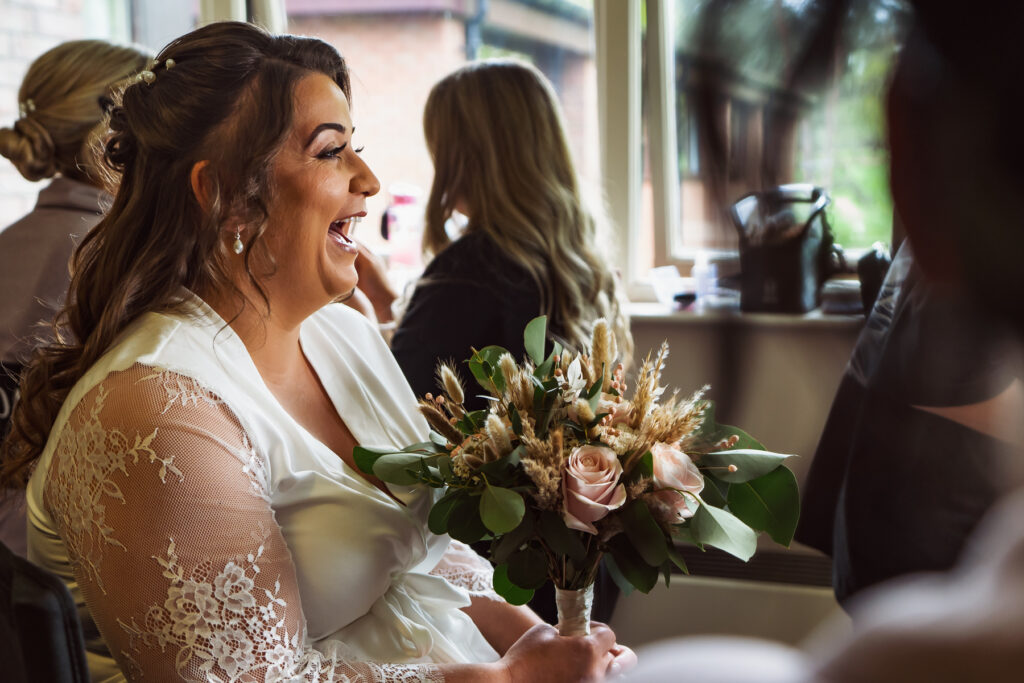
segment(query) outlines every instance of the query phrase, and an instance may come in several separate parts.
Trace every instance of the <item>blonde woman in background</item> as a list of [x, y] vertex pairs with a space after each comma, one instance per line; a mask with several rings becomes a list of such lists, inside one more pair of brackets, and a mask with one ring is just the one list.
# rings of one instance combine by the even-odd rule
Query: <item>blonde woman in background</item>
[[[392, 349], [415, 392], [421, 394], [435, 389], [434, 371], [438, 360], [468, 358], [471, 346], [502, 345], [518, 357], [523, 354], [522, 330], [530, 319], [546, 313], [551, 336], [570, 348], [583, 348], [588, 342], [594, 320], [607, 317], [623, 346], [620, 357], [630, 358], [632, 345], [619, 284], [597, 246], [601, 216], [584, 202], [557, 98], [548, 80], [533, 66], [513, 60], [488, 60], [469, 64], [439, 81], [431, 92], [424, 111], [424, 130], [435, 171], [426, 211], [424, 251], [433, 257], [416, 289], [394, 339]], [[464, 232], [453, 240], [444, 227], [455, 210], [469, 218]]]
[[[62, 303], [69, 279], [68, 262], [75, 245], [100, 218], [103, 206], [111, 199], [100, 187], [93, 142], [104, 112], [101, 100], [115, 83], [144, 68], [149, 56], [135, 47], [114, 45], [100, 40], [81, 40], [62, 43], [37, 58], [30, 66], [18, 91], [19, 117], [11, 127], [0, 128], [0, 151], [28, 181], [53, 180], [39, 193], [35, 209], [0, 233], [0, 440], [6, 434], [20, 368], [40, 331], [39, 322], [50, 319]], [[20, 498], [0, 501], [0, 540], [17, 553], [25, 555], [24, 510]]]
[[[392, 351], [417, 396], [435, 390], [435, 369], [439, 361], [468, 359], [471, 349], [493, 344], [503, 346], [518, 358], [524, 355], [523, 329], [532, 318], [545, 314], [551, 336], [567, 347], [579, 349], [587, 346], [595, 319], [604, 317], [613, 325], [622, 359], [630, 359], [633, 346], [618, 281], [598, 248], [601, 216], [586, 205], [568, 144], [561, 109], [551, 83], [532, 65], [510, 60], [487, 60], [467, 65], [441, 80], [431, 91], [424, 112], [425, 137], [436, 170], [427, 205], [424, 250], [434, 256], [417, 287], [392, 342]], [[595, 620], [608, 621], [618, 592], [602, 570], [595, 592]], [[555, 621], [553, 592], [546, 586], [530, 605], [548, 621]], [[455, 210], [469, 218], [464, 233], [453, 240], [444, 227]], [[457, 366], [465, 386], [476, 386], [460, 362]], [[484, 408], [482, 399], [468, 398], [466, 404], [474, 408]]]

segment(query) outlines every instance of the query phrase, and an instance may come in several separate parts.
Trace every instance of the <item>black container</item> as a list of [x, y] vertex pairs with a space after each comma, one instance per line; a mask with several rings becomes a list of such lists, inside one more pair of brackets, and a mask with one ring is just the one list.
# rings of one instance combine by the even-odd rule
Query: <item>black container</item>
[[732, 206], [730, 213], [739, 234], [739, 248], [741, 272], [741, 310], [748, 312], [772, 312], [805, 313], [819, 306], [822, 284], [833, 269], [832, 262], [838, 258], [832, 233], [825, 214], [831, 198], [823, 188], [807, 184], [790, 184], [746, 195]]

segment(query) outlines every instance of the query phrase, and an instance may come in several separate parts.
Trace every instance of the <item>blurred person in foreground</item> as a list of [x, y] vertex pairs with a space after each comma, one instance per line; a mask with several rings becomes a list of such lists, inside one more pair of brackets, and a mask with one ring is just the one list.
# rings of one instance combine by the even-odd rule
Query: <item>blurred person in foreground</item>
[[[62, 304], [69, 280], [69, 261], [74, 247], [97, 222], [113, 198], [102, 189], [96, 152], [105, 96], [116, 83], [145, 67], [148, 55], [136, 47], [114, 45], [101, 40], [77, 40], [60, 44], [36, 58], [29, 67], [18, 90], [19, 117], [11, 127], [0, 128], [0, 153], [29, 181], [52, 179], [39, 193], [34, 210], [0, 232], [0, 441], [8, 431], [20, 369], [42, 333], [44, 321], [49, 321]], [[23, 496], [14, 492], [0, 500], [0, 540], [15, 552], [25, 555], [25, 522]]]
[[[1004, 326], [1024, 336], [1024, 272], [1018, 263], [1024, 240], [1024, 205], [1018, 200], [1024, 179], [1024, 132], [1020, 127], [1016, 79], [1024, 67], [1017, 37], [1024, 28], [1024, 5], [990, 1], [966, 7], [956, 2], [913, 1], [913, 26], [890, 84], [886, 105], [893, 199], [924, 278], [957, 289], [994, 321], [993, 334], [1001, 334]], [[810, 638], [801, 651], [766, 642], [743, 639], [685, 639], [669, 641], [640, 653], [642, 665], [630, 679], [640, 681], [768, 681], [873, 682], [1018, 681], [1024, 662], [1024, 504], [1020, 473], [1024, 452], [1020, 427], [1024, 417], [1024, 404], [1018, 382], [1008, 382], [997, 410], [987, 410], [981, 423], [974, 410], [946, 411], [944, 418], [971, 429], [983, 428], [1011, 446], [1016, 458], [1005, 471], [1005, 486], [1016, 489], [998, 501], [969, 539], [959, 561], [951, 571], [898, 578], [858, 595], [849, 605], [853, 620], [852, 636], [825, 627]], [[819, 56], [834, 49], [835, 30], [850, 7], [849, 2], [814, 2], [831, 23], [816, 37]]]

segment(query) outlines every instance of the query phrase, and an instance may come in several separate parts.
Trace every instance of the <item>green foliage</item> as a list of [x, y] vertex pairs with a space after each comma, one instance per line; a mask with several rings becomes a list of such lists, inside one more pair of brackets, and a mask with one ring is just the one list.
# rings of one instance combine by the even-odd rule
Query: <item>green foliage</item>
[[545, 360], [544, 349], [545, 347], [547, 316], [539, 316], [528, 323], [524, 331], [524, 344], [526, 352], [536, 366], [540, 366]]
[[548, 577], [548, 568], [546, 558], [540, 550], [529, 546], [512, 554], [508, 560], [508, 577], [510, 581], [521, 588], [533, 590], [541, 587], [546, 581]]
[[731, 554], [744, 561], [749, 560], [756, 550], [756, 534], [752, 529], [726, 510], [706, 505], [701, 505], [691, 520], [690, 527], [691, 534], [697, 543], [711, 545]]
[[579, 563], [583, 562], [587, 554], [586, 549], [580, 538], [580, 532], [569, 529], [559, 515], [551, 511], [545, 510], [540, 513], [540, 532], [542, 538], [550, 549], [558, 556], [565, 556], [570, 558], [575, 562]]
[[755, 480], [731, 485], [728, 496], [728, 503], [730, 511], [743, 522], [755, 530], [767, 532], [775, 542], [788, 547], [792, 540], [799, 518], [799, 494], [796, 478], [790, 470], [780, 467]]
[[[649, 593], [656, 583], [659, 575], [659, 567], [651, 565], [644, 561], [636, 549], [621, 533], [608, 542], [610, 557], [606, 557], [606, 561], [613, 579], [622, 578], [627, 585], [644, 593]], [[625, 592], [626, 587], [616, 579], [616, 581]]]
[[506, 349], [498, 346], [488, 346], [478, 351], [474, 350], [472, 356], [467, 362], [471, 373], [485, 391], [500, 393], [505, 387], [504, 377], [499, 366], [499, 360], [504, 354], [508, 353]]
[[665, 535], [651, 514], [645, 502], [641, 499], [635, 499], [624, 507], [619, 514], [619, 518], [622, 523], [627, 537], [642, 559], [648, 564], [656, 567], [661, 565], [667, 560], [667, 545]]
[[[701, 470], [713, 469], [713, 475], [719, 480], [730, 483], [737, 483], [746, 482], [763, 476], [781, 466], [784, 460], [792, 456], [760, 450], [740, 449], [731, 449], [722, 451], [707, 453], [699, 457], [698, 466]], [[736, 466], [736, 471], [730, 471], [729, 466]]]
[[493, 578], [493, 586], [496, 592], [506, 600], [509, 604], [516, 605], [524, 605], [534, 596], [534, 590], [521, 588], [510, 580], [508, 574], [509, 566], [506, 564], [501, 564], [495, 567]]
[[518, 527], [523, 518], [525, 511], [525, 503], [520, 493], [501, 487], [488, 485], [484, 490], [480, 502], [480, 513], [483, 524], [492, 532], [496, 534], [503, 534], [509, 532]]

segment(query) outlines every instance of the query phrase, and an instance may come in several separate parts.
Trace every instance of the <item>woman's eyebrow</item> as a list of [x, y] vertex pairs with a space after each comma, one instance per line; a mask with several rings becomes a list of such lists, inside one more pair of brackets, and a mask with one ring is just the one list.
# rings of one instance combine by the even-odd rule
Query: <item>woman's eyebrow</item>
[[337, 131], [341, 133], [345, 133], [347, 128], [343, 125], [338, 123], [321, 123], [312, 132], [304, 146], [307, 147], [311, 144], [320, 132], [328, 129]]

